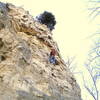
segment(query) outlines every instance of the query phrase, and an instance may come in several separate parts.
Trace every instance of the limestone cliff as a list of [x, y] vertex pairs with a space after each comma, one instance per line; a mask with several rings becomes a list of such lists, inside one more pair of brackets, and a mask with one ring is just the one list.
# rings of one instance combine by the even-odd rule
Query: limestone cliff
[[[29, 13], [29, 12], [24, 10], [23, 8], [17, 7], [11, 4], [7, 3], [8, 4], [2, 3], [0, 1], [0, 100], [81, 100], [80, 89], [77, 84], [72, 74], [64, 63], [59, 53], [59, 50], [56, 43], [53, 39], [52, 37], [52, 33], [50, 31], [46, 26], [41, 24], [33, 19], [33, 18]], [[58, 62], [58, 65], [53, 65], [49, 63], [48, 59], [50, 51], [52, 47], [56, 49], [57, 53], [56, 57]]]

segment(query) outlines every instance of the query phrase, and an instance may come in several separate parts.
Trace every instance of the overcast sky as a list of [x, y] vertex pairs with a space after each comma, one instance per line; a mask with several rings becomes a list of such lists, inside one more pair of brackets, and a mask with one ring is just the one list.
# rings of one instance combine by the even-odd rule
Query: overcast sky
[[56, 40], [60, 48], [61, 52], [61, 53], [63, 56], [65, 60], [67, 56], [72, 56], [77, 55], [80, 57], [78, 58], [84, 59], [84, 58], [86, 54], [89, 49], [90, 43], [87, 38], [94, 30], [93, 25], [91, 24], [89, 24], [87, 16], [86, 7], [87, 4], [86, 3], [84, 0], [72, 0], [74, 1], [68, 0], [2, 0], [0, 1], [10, 2], [18, 6], [22, 6], [23, 7], [31, 13], [34, 17], [46, 10], [51, 12], [55, 15], [57, 23], [57, 24], [54, 31], [53, 32], [54, 35], [53, 36], [55, 40]]

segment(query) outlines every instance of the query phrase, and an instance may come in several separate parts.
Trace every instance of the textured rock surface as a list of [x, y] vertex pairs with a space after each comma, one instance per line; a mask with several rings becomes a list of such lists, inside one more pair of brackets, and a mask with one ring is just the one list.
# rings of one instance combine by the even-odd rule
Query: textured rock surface
[[[64, 63], [65, 62], [61, 59], [57, 45], [54, 41], [52, 37], [52, 34], [48, 28], [44, 25], [42, 25], [33, 19], [33, 17], [26, 11], [23, 8], [17, 7], [11, 4], [8, 4], [0, 3], [0, 100], [81, 100], [80, 89], [77, 84], [72, 74]], [[49, 63], [48, 60], [50, 50], [53, 46], [57, 51], [57, 55], [56, 57], [59, 63], [59, 65], [55, 65], [55, 66]]]

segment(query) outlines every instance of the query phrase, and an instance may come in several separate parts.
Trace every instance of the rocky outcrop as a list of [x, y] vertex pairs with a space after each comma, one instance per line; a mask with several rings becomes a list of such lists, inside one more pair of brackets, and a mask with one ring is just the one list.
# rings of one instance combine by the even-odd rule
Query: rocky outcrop
[[[58, 47], [55, 41], [54, 41], [52, 37], [52, 33], [50, 31], [46, 26], [41, 24], [33, 19], [33, 18], [29, 13], [29, 12], [24, 10], [23, 8], [17, 7], [11, 4], [6, 3], [8, 4], [2, 3], [0, 1], [0, 100], [81, 100], [80, 89], [77, 84], [72, 74], [67, 67], [61, 57], [59, 51]], [[57, 53], [56, 58], [58, 62], [58, 65], [56, 65], [50, 64], [48, 60], [50, 51], [52, 47], [56, 49]]]

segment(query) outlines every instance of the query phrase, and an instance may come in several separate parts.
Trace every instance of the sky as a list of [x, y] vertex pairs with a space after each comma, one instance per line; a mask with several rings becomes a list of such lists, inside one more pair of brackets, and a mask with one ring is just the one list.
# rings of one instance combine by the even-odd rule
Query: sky
[[79, 59], [84, 59], [85, 55], [89, 49], [90, 43], [87, 38], [88, 38], [89, 34], [90, 33], [94, 31], [94, 28], [90, 28], [94, 25], [89, 26], [91, 25], [89, 24], [86, 12], [86, 8], [85, 5], [86, 5], [84, 0], [72, 0], [74, 1], [68, 0], [49, 0], [51, 1], [43, 0], [10, 0], [0, 0], [6, 2], [10, 2], [18, 6], [20, 6], [24, 8], [30, 12], [34, 17], [38, 15], [44, 11], [48, 11], [52, 12], [55, 16], [56, 17], [57, 25], [55, 26], [55, 30], [53, 32], [53, 36], [55, 40], [56, 41], [57, 41], [59, 47], [62, 55], [65, 60], [67, 59], [67, 56], [79, 56]]
[[[92, 34], [96, 30], [95, 23], [90, 23], [90, 21], [88, 17], [87, 6], [87, 1], [85, 0], [0, 0], [0, 1], [4, 2], [8, 2], [12, 3], [17, 6], [20, 6], [24, 8], [29, 11], [32, 16], [33, 14], [33, 18], [34, 17], [45, 11], [45, 10], [51, 12], [55, 15], [57, 23], [55, 27], [55, 30], [53, 30], [53, 35], [54, 39], [57, 43], [59, 47], [61, 54], [65, 62], [68, 56], [70, 57], [75, 56], [77, 62], [78, 70], [83, 70], [85, 69], [81, 67], [83, 66], [85, 61], [87, 57], [88, 51], [90, 50], [91, 44], [92, 43], [90, 38], [89, 38]], [[86, 95], [89, 96], [89, 95], [83, 91], [85, 91], [83, 88], [82, 93], [83, 93], [82, 97], [85, 98], [82, 100], [86, 100]], [[82, 84], [82, 81], [80, 77], [78, 76], [77, 75], [77, 80], [79, 84]], [[93, 98], [89, 97], [89, 100], [93, 100], [91, 99]]]

